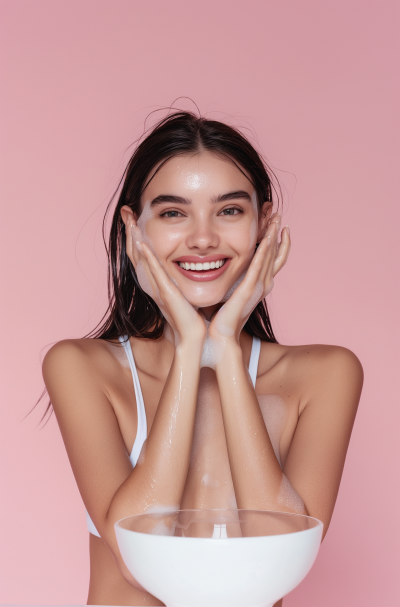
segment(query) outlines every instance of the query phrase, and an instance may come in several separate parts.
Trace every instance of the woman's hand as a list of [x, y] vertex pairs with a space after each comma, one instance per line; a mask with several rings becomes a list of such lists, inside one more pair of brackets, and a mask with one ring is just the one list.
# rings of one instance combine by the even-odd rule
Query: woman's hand
[[142, 239], [141, 230], [131, 221], [129, 229], [132, 238], [126, 237], [126, 252], [134, 266], [140, 284], [143, 290], [152, 297], [174, 332], [175, 346], [185, 341], [193, 343], [193, 340], [203, 342], [206, 336], [206, 327], [204, 321], [192, 306], [185, 298], [167, 274], [152, 250]]
[[270, 220], [265, 234], [258, 248], [243, 280], [228, 300], [220, 309], [214, 317], [209, 327], [209, 336], [213, 341], [226, 343], [228, 338], [234, 338], [238, 343], [241, 330], [247, 321], [251, 313], [259, 302], [269, 294], [273, 287], [273, 278], [286, 262], [290, 251], [290, 235], [287, 226], [282, 232], [281, 241], [278, 245], [278, 237], [281, 221], [279, 214], [275, 213]]

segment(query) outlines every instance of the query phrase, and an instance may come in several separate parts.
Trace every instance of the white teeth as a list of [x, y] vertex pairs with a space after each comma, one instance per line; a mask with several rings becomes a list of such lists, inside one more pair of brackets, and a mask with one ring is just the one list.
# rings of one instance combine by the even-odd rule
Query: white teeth
[[225, 263], [226, 259], [222, 259], [215, 262], [196, 263], [178, 262], [181, 267], [186, 270], [197, 271], [203, 271], [220, 268]]

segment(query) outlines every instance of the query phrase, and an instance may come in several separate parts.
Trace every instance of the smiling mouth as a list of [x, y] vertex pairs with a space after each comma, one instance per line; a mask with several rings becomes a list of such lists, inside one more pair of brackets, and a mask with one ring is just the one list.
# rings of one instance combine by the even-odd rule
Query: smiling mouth
[[181, 261], [179, 260], [175, 262], [180, 273], [190, 280], [198, 282], [205, 282], [212, 281], [219, 278], [226, 270], [229, 266], [232, 258], [225, 258], [215, 259], [204, 262], [199, 262], [190, 260], [188, 261]]
[[177, 262], [182, 269], [191, 271], [196, 272], [203, 272], [217, 269], [223, 266], [228, 259], [221, 259], [219, 260], [210, 262], [200, 263]]

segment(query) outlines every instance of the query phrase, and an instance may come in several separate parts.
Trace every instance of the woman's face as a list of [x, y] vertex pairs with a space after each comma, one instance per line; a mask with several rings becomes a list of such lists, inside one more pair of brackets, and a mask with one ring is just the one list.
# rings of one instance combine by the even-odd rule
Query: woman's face
[[142, 231], [144, 240], [149, 244], [168, 274], [188, 301], [196, 307], [204, 308], [221, 302], [232, 287], [242, 276], [248, 267], [254, 254], [256, 243], [263, 233], [270, 213], [266, 213], [271, 205], [267, 203], [259, 217], [255, 189], [247, 177], [229, 160], [208, 152], [203, 152], [193, 155], [177, 156], [166, 162], [149, 183], [142, 196], [142, 213], [137, 222]]

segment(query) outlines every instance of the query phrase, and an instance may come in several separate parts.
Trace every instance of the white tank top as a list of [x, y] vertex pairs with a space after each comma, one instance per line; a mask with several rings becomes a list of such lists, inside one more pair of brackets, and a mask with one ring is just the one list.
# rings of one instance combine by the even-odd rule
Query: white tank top
[[[138, 424], [136, 437], [133, 446], [130, 456], [130, 460], [133, 467], [135, 467], [143, 445], [147, 437], [147, 421], [143, 397], [135, 363], [129, 339], [126, 336], [118, 338], [123, 346], [128, 359], [132, 375], [136, 400]], [[258, 337], [253, 337], [252, 347], [249, 364], [249, 373], [254, 387], [256, 383], [258, 365], [261, 347], [261, 341]], [[87, 526], [90, 533], [99, 537], [101, 537], [87, 511], [86, 512]]]

